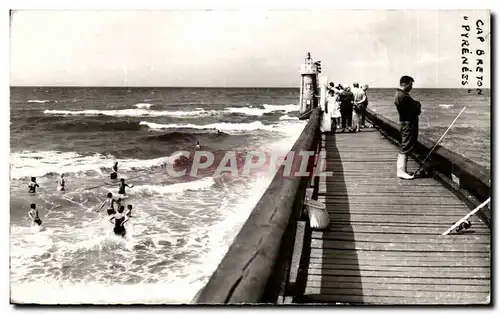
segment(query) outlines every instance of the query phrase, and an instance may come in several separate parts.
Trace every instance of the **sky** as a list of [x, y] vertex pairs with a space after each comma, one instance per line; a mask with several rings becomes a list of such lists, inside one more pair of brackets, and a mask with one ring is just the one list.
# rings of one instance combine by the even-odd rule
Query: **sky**
[[[366, 83], [373, 87], [396, 87], [402, 75], [411, 75], [415, 80], [415, 88], [462, 88], [461, 34], [466, 31], [462, 28], [464, 14], [468, 16], [470, 48], [485, 50], [483, 89], [490, 86], [489, 35], [484, 43], [477, 40], [475, 23], [478, 18], [484, 20], [483, 35], [489, 34], [490, 20], [489, 11], [418, 10], [222, 10], [135, 10], [24, 10], [16, 11], [11, 21], [10, 36], [10, 86], [185, 86], [228, 87], [298, 87], [300, 82], [300, 66], [307, 52], [311, 52], [312, 59], [322, 61], [322, 74], [328, 76], [329, 80], [345, 85], [354, 82]], [[475, 72], [471, 72], [469, 86], [476, 87]], [[475, 56], [470, 54], [469, 65]]]

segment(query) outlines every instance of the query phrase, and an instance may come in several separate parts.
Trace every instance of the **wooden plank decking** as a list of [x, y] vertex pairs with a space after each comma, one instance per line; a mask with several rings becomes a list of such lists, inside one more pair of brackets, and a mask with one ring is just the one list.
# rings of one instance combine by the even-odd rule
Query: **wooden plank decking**
[[[319, 199], [325, 202], [331, 221], [329, 229], [324, 231], [313, 231], [311, 241], [305, 291], [298, 301], [304, 303], [395, 304], [486, 304], [490, 289], [490, 231], [476, 216], [471, 217], [472, 227], [461, 234], [440, 235], [470, 210], [453, 194], [432, 178], [424, 178], [408, 181], [397, 179], [395, 166], [398, 149], [374, 129], [365, 129], [359, 133], [329, 133], [323, 143], [327, 153], [327, 170], [334, 173], [320, 184]], [[408, 169], [416, 169], [417, 163], [410, 159]]]

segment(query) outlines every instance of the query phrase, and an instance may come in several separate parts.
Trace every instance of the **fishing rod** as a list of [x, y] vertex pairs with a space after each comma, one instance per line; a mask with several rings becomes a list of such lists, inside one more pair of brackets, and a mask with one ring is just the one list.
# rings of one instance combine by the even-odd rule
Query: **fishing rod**
[[439, 144], [460, 116], [464, 111], [465, 111], [466, 107], [465, 105], [463, 108], [450, 125], [441, 137], [432, 148], [428, 154], [420, 164], [416, 171], [414, 172], [412, 176], [415, 177], [418, 173], [431, 154], [432, 154], [435, 149]]
[[457, 227], [464, 222], [471, 216], [474, 214], [486, 205], [491, 201], [491, 198], [489, 198], [481, 204], [472, 211], [457, 222], [446, 231], [443, 233], [442, 234], [443, 236], [448, 234], [449, 233], [455, 228]]

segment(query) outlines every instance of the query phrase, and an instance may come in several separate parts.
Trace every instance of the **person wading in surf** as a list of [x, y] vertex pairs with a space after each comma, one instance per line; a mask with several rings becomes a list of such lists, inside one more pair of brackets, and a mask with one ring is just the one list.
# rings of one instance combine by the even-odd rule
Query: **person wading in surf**
[[121, 178], [120, 181], [119, 185], [119, 189], [118, 193], [122, 195], [125, 195], [126, 194], [125, 189], [125, 187], [133, 188], [133, 185], [129, 185], [125, 183], [125, 179]]
[[127, 208], [128, 210], [126, 214], [128, 217], [132, 217], [132, 209], [133, 209], [132, 205], [128, 204], [130, 205], [127, 205]]
[[113, 197], [112, 193], [108, 193], [107, 195], [108, 199], [105, 200], [102, 204], [96, 211], [97, 212], [98, 212], [106, 205], [108, 205], [107, 212], [108, 215], [111, 215], [116, 213], [116, 211], [114, 207], [114, 204], [118, 202], [114, 200]]
[[419, 116], [421, 112], [421, 106], [420, 102], [414, 100], [409, 94], [409, 93], [413, 86], [414, 79], [411, 77], [406, 75], [401, 77], [400, 82], [400, 86], [397, 90], [395, 96], [395, 103], [399, 116], [401, 128], [401, 141], [397, 161], [397, 177], [403, 179], [410, 180], [414, 178], [414, 177], [406, 172], [408, 154], [413, 150], [418, 138], [418, 130]]
[[112, 168], [113, 172], [110, 174], [110, 178], [114, 180], [115, 179], [117, 179], [118, 173], [118, 163], [119, 162], [115, 161], [113, 166]]
[[118, 198], [114, 200], [115, 206], [116, 210], [117, 209], [121, 206], [122, 198]]
[[36, 177], [31, 177], [31, 181], [28, 185], [28, 192], [31, 193], [36, 193], [36, 188], [40, 186], [36, 183]]
[[41, 219], [39, 218], [39, 214], [37, 209], [36, 208], [36, 204], [33, 203], [30, 205], [30, 209], [28, 213], [29, 218], [31, 218], [32, 224], [32, 225], [37, 224], [37, 225], [41, 225], [42, 223]]
[[61, 174], [60, 177], [57, 182], [58, 185], [57, 188], [58, 191], [65, 191], [65, 185], [64, 174]]
[[124, 226], [125, 222], [129, 221], [129, 217], [123, 213], [125, 208], [123, 205], [118, 208], [118, 212], [113, 215], [109, 220], [112, 223], [113, 218], [115, 220], [114, 223], [115, 225], [113, 230], [116, 235], [121, 235], [123, 238], [126, 234], [126, 230]]

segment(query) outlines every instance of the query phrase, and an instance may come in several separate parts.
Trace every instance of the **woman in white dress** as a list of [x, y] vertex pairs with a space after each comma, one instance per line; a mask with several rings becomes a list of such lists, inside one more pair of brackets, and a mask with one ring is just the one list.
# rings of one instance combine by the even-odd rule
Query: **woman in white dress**
[[340, 112], [340, 108], [338, 100], [338, 93], [335, 93], [334, 90], [329, 90], [329, 96], [327, 97], [327, 101], [330, 115], [331, 123], [331, 129], [334, 130], [338, 127], [339, 123], [339, 120], [341, 116]]
[[320, 128], [321, 132], [330, 132], [331, 130], [331, 114], [330, 112], [331, 110], [328, 103], [327, 98], [327, 78], [323, 78], [320, 82], [320, 98], [319, 107], [321, 108], [322, 112], [321, 123]]

